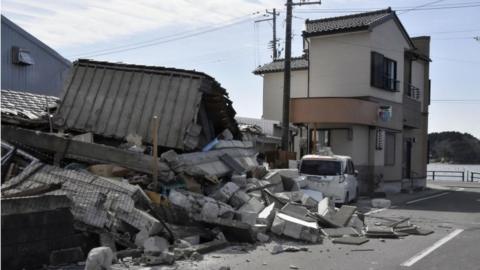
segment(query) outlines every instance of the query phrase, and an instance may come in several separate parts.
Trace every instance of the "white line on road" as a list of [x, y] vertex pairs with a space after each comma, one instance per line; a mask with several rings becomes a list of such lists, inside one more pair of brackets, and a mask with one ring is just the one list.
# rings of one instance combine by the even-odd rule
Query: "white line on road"
[[423, 250], [408, 260], [401, 264], [401, 266], [409, 267], [411, 266], [432, 252], [458, 235], [465, 230], [461, 229], [456, 229], [449, 234], [444, 237], [436, 242], [431, 246]]
[[380, 212], [389, 209], [387, 208], [382, 208], [374, 210], [373, 210], [366, 213], [363, 215], [368, 215]]
[[407, 206], [408, 204], [412, 204], [417, 202], [430, 199], [446, 195], [450, 193], [451, 192], [446, 192], [442, 193], [426, 197], [414, 200], [407, 202], [406, 201]]

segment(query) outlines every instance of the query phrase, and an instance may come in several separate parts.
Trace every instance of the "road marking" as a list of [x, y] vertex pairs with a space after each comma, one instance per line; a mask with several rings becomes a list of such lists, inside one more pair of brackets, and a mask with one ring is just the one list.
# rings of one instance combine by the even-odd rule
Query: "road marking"
[[451, 192], [447, 192], [439, 194], [438, 194], [422, 198], [414, 200], [407, 202], [406, 201], [407, 206], [408, 204], [412, 204], [417, 202], [430, 199], [446, 195], [450, 193]]
[[466, 188], [457, 188], [456, 191], [462, 191]]
[[363, 215], [368, 215], [380, 212], [389, 209], [387, 208], [382, 208], [374, 210], [373, 210], [366, 213]]
[[423, 250], [408, 260], [401, 264], [401, 266], [409, 267], [411, 266], [432, 252], [458, 235], [465, 230], [461, 229], [456, 229], [449, 234], [444, 237], [436, 242], [431, 246]]

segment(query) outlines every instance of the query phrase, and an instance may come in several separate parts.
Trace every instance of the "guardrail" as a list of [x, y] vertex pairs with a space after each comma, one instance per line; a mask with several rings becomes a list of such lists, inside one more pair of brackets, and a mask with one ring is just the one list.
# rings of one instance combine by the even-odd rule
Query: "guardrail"
[[432, 181], [439, 180], [454, 180], [465, 182], [465, 181], [469, 182], [480, 181], [480, 172], [458, 171], [437, 171], [433, 170], [435, 171], [427, 171], [427, 179]]
[[471, 172], [470, 177], [470, 182], [479, 181], [480, 181], [480, 173], [478, 172]]

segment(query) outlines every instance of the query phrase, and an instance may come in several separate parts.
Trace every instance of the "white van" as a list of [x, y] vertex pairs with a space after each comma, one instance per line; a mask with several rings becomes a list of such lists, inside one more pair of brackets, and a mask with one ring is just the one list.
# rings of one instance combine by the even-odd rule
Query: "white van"
[[354, 169], [354, 165], [350, 157], [346, 156], [333, 155], [329, 156], [319, 155], [307, 155], [302, 157], [299, 164], [299, 181], [306, 181], [306, 188], [322, 192], [324, 197], [329, 197], [336, 203], [344, 203], [355, 202], [358, 197], [358, 185], [357, 178], [358, 172]]

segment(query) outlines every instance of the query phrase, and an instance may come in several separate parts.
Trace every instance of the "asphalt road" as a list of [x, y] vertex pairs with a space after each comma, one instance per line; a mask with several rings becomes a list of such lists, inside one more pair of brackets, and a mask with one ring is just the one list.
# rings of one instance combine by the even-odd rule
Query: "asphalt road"
[[[207, 254], [201, 262], [181, 262], [176, 265], [175, 269], [218, 269], [222, 266], [228, 266], [232, 269], [243, 269], [247, 270], [260, 269], [291, 269], [293, 265], [301, 269], [333, 269], [337, 270], [348, 269], [362, 270], [387, 269], [421, 269], [450, 270], [455, 269], [464, 270], [480, 270], [480, 185], [475, 186], [461, 187], [451, 186], [444, 190], [439, 190], [435, 195], [427, 194], [423, 198], [395, 203], [393, 208], [371, 214], [375, 217], [399, 220], [408, 216], [412, 223], [434, 231], [434, 233], [426, 236], [410, 236], [400, 239], [372, 239], [367, 243], [360, 246], [338, 245], [325, 240], [323, 244], [309, 245], [293, 241], [275, 240], [264, 245], [250, 246], [236, 246]], [[309, 248], [306, 252], [286, 253], [274, 255], [270, 253], [273, 247], [280, 242]]]

